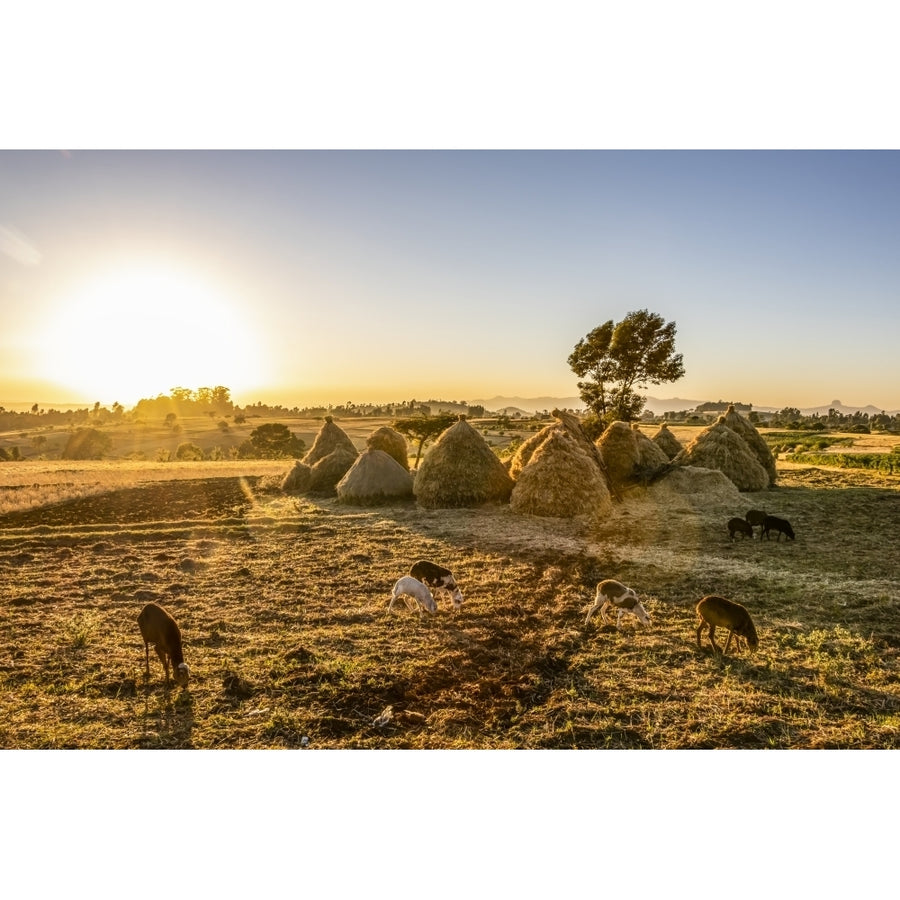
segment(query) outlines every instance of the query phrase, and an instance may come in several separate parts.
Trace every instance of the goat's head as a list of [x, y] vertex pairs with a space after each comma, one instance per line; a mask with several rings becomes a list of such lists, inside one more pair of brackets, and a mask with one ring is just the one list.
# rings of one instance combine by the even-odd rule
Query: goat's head
[[463, 596], [459, 588], [454, 586], [451, 592], [451, 598], [454, 608], [458, 608], [462, 605], [463, 601]]
[[174, 672], [174, 678], [177, 684], [183, 687], [187, 686], [189, 678], [189, 670], [188, 665], [182, 662], [175, 667]]

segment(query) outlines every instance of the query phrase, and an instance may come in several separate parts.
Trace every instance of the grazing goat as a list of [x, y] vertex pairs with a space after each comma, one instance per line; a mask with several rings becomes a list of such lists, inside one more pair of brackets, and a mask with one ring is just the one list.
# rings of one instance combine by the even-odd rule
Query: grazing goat
[[156, 652], [164, 668], [167, 688], [169, 683], [169, 661], [172, 663], [175, 681], [182, 687], [187, 687], [189, 670], [184, 661], [181, 633], [177, 622], [164, 608], [152, 602], [145, 605], [138, 617], [138, 624], [145, 644], [146, 676], [150, 677], [149, 656], [149, 644], [154, 644]]
[[762, 528], [765, 519], [767, 515], [764, 511], [752, 509], [748, 511], [745, 517], [746, 521], [751, 527], [751, 535], [752, 533], [752, 528], [758, 526]]
[[392, 609], [393, 604], [399, 597], [404, 596], [408, 605], [411, 597], [417, 607], [419, 603], [432, 613], [436, 613], [436, 605], [430, 590], [424, 583], [408, 575], [400, 578], [394, 586], [388, 610]]
[[628, 611], [646, 626], [651, 624], [650, 618], [633, 589], [615, 580], [608, 579], [600, 582], [597, 586], [595, 600], [586, 617], [586, 625], [595, 611], [599, 608], [602, 621], [607, 623], [606, 608], [613, 606], [618, 610], [616, 622], [616, 629], [620, 624], [622, 616]]
[[454, 607], [459, 608], [463, 602], [463, 596], [450, 570], [426, 560], [420, 560], [411, 567], [409, 574], [434, 590], [443, 590], [449, 593]]
[[[701, 634], [704, 628], [708, 628], [710, 642], [715, 652], [727, 653], [733, 636], [738, 646], [741, 637], [745, 639], [750, 650], [755, 650], [758, 645], [757, 633], [749, 613], [743, 605], [712, 594], [700, 600], [696, 608], [700, 620], [696, 630], [697, 644], [701, 647]], [[728, 628], [729, 632], [724, 651], [716, 644], [714, 637], [716, 627]]]
[[753, 527], [744, 519], [734, 517], [729, 520], [727, 525], [731, 541], [734, 541], [736, 533], [740, 532], [745, 538], [748, 536], [752, 539], [753, 535]]
[[761, 540], [763, 535], [769, 540], [770, 531], [778, 532], [777, 542], [783, 533], [787, 539], [795, 540], [795, 533], [790, 523], [786, 520], [773, 516], [767, 515], [763, 523], [762, 532], [760, 538]]

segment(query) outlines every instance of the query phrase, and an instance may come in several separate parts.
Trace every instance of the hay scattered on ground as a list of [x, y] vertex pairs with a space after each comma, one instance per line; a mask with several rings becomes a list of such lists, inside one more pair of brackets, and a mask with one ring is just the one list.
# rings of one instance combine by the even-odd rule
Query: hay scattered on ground
[[286, 475], [282, 481], [280, 486], [282, 491], [303, 493], [309, 488], [311, 480], [311, 467], [302, 462], [297, 460], [292, 468]]
[[338, 498], [341, 502], [361, 505], [375, 505], [397, 499], [411, 498], [413, 494], [413, 478], [389, 453], [379, 449], [370, 448], [359, 456], [337, 485], [336, 490]]
[[677, 465], [716, 469], [724, 473], [740, 491], [754, 491], [763, 490], [769, 487], [769, 476], [744, 439], [725, 424], [717, 422], [700, 433], [673, 461]]
[[770, 485], [775, 484], [777, 475], [774, 455], [768, 445], [751, 422], [736, 411], [733, 405], [729, 405], [728, 410], [718, 421], [729, 427], [744, 439], [768, 475]]
[[325, 496], [330, 496], [336, 494], [336, 486], [353, 465], [358, 455], [355, 449], [350, 450], [340, 445], [338, 448], [314, 464], [311, 468], [311, 475], [308, 493]]
[[595, 462], [563, 426], [558, 426], [548, 434], [532, 456], [528, 464], [520, 471], [510, 498], [511, 509], [516, 513], [565, 518], [582, 515], [601, 516], [608, 512], [612, 504], [610, 493], [604, 476]]
[[653, 435], [651, 439], [666, 455], [669, 460], [671, 460], [684, 449], [682, 445], [669, 429], [667, 423], [663, 422], [660, 426], [657, 432]]
[[400, 464], [405, 470], [409, 472], [409, 452], [406, 438], [396, 430], [387, 426], [382, 426], [372, 433], [366, 441], [369, 448], [383, 451], [388, 454]]
[[443, 432], [422, 461], [414, 481], [414, 492], [419, 504], [427, 508], [473, 507], [492, 502], [508, 502], [514, 484], [503, 465], [484, 439], [462, 418]]
[[358, 451], [349, 436], [333, 421], [333, 417], [326, 415], [324, 424], [318, 433], [310, 450], [302, 460], [307, 466], [313, 466], [339, 448], [342, 448], [356, 456]]

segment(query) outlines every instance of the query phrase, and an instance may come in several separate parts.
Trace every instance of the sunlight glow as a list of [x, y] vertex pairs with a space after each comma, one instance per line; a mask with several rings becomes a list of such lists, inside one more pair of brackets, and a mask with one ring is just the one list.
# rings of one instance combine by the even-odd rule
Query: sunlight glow
[[227, 386], [234, 392], [265, 383], [269, 374], [260, 367], [264, 356], [245, 319], [225, 296], [194, 276], [171, 268], [122, 268], [60, 297], [57, 311], [41, 334], [40, 371], [70, 392], [128, 405], [143, 397], [153, 397], [174, 387]]

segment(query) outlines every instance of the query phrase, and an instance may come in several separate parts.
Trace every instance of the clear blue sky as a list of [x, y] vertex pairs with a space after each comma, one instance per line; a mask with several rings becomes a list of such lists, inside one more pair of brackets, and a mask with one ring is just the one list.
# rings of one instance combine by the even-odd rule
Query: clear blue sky
[[900, 410], [900, 153], [890, 151], [129, 151], [0, 151], [0, 402], [132, 402], [177, 386], [228, 385], [239, 402], [304, 403], [577, 394], [576, 379], [565, 361], [577, 341], [599, 323], [645, 307], [674, 322], [687, 376], [673, 384], [649, 388], [653, 396], [738, 400], [759, 405], [816, 405], [832, 401]]

